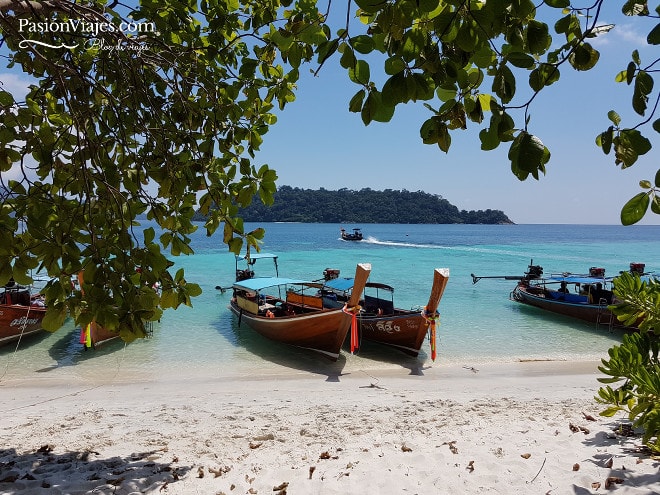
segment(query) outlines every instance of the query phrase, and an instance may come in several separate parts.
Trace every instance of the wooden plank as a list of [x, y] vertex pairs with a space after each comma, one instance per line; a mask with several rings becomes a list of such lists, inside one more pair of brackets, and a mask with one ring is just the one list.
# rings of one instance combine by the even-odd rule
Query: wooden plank
[[449, 268], [436, 268], [434, 271], [434, 280], [430, 296], [426, 308], [427, 314], [434, 314], [439, 304], [449, 279]]
[[356, 270], [351, 296], [347, 304], [347, 308], [352, 308], [358, 305], [363, 291], [371, 271], [371, 263], [361, 263], [357, 265]]

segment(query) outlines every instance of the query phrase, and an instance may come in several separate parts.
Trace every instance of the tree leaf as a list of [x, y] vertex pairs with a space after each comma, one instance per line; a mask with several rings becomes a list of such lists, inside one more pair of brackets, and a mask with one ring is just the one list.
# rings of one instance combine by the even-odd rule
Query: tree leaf
[[549, 34], [549, 30], [547, 24], [532, 19], [528, 24], [526, 32], [527, 44], [530, 53], [538, 55], [542, 54], [547, 50], [550, 45], [552, 40]]
[[569, 56], [569, 62], [577, 71], [584, 71], [592, 69], [598, 62], [600, 55], [589, 43], [582, 43], [577, 46]]
[[555, 8], [560, 8], [562, 9], [568, 7], [570, 4], [570, 0], [545, 0], [545, 3], [549, 6]]
[[500, 99], [504, 103], [509, 103], [515, 94], [516, 86], [516, 82], [515, 77], [509, 68], [505, 64], [501, 64], [498, 69], [493, 80], [492, 90]]
[[511, 167], [513, 172], [520, 180], [524, 180], [531, 174], [538, 180], [539, 177], [538, 172], [545, 173], [545, 164], [549, 161], [550, 153], [539, 138], [522, 130], [514, 140], [510, 148], [508, 156], [511, 162]]
[[627, 226], [632, 225], [640, 221], [646, 213], [650, 202], [649, 195], [643, 192], [636, 195], [627, 202], [622, 209], [620, 216], [622, 224]]

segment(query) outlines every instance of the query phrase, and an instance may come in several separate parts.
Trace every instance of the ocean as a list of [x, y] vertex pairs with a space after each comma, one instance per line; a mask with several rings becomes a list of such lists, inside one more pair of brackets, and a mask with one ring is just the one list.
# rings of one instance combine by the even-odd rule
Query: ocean
[[[660, 272], [660, 226], [544, 225], [406, 225], [384, 224], [342, 225], [348, 230], [360, 226], [365, 238], [361, 242], [341, 241], [337, 224], [274, 223], [261, 225], [268, 231], [261, 251], [277, 254], [280, 276], [318, 280], [326, 268], [340, 269], [342, 278], [353, 276], [357, 262], [372, 263], [371, 281], [394, 285], [394, 305], [404, 308], [423, 307], [428, 300], [435, 268], [450, 268], [450, 278], [439, 307], [438, 354], [435, 363], [431, 362], [428, 343], [416, 359], [368, 342], [354, 356], [345, 350], [335, 364], [305, 351], [269, 341], [237, 322], [227, 308], [232, 291], [222, 292], [215, 287], [232, 285], [236, 260], [219, 239], [206, 237], [202, 224], [193, 237], [194, 256], [173, 258], [177, 266], [184, 267], [187, 280], [200, 284], [204, 293], [193, 301], [193, 306], [166, 312], [154, 329], [153, 336], [127, 345], [120, 341], [110, 343], [97, 350], [83, 350], [78, 333], [71, 321], [58, 331], [24, 339], [18, 346], [13, 343], [0, 348], [0, 382], [16, 379], [100, 380], [118, 377], [135, 380], [172, 376], [193, 376], [201, 370], [220, 379], [236, 376], [270, 376], [285, 373], [312, 373], [333, 380], [347, 370], [367, 370], [379, 368], [405, 368], [418, 375], [428, 366], [459, 365], [478, 368], [483, 363], [535, 360], [593, 361], [606, 357], [608, 348], [621, 341], [621, 333], [548, 313], [508, 300], [516, 281], [486, 278], [473, 285], [471, 274], [486, 276], [522, 275], [530, 263], [543, 266], [545, 274], [561, 272], [586, 273], [590, 267], [604, 267], [608, 276], [628, 269], [631, 262], [645, 263], [647, 271]], [[255, 266], [258, 275], [274, 275], [274, 266], [267, 260], [259, 260]], [[258, 224], [246, 224], [248, 230]]]

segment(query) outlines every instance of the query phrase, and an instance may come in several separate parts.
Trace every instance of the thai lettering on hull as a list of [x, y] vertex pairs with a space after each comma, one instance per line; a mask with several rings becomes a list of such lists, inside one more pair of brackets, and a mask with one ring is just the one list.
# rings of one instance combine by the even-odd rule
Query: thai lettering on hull
[[10, 325], [11, 327], [18, 326], [24, 326], [37, 324], [40, 320], [37, 318], [27, 318], [26, 316], [22, 316], [24, 317], [17, 318], [11, 321]]

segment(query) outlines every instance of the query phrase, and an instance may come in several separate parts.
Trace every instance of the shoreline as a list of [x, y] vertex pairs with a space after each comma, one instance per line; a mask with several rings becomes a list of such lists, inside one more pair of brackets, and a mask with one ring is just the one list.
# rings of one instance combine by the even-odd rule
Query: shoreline
[[623, 415], [605, 419], [597, 414], [604, 407], [593, 400], [598, 387], [596, 362], [535, 361], [467, 367], [435, 365], [423, 368], [423, 376], [410, 374], [410, 369], [344, 369], [340, 376], [325, 376], [299, 370], [275, 371], [267, 376], [233, 376], [222, 379], [210, 373], [184, 374], [176, 371], [150, 379], [120, 375], [104, 380], [0, 380], [2, 424], [0, 428], [0, 494], [189, 494], [278, 493], [282, 494], [411, 493], [535, 493], [568, 494], [607, 493], [651, 495], [660, 485], [660, 463], [636, 451], [640, 438], [615, 434], [616, 425], [628, 423]]

